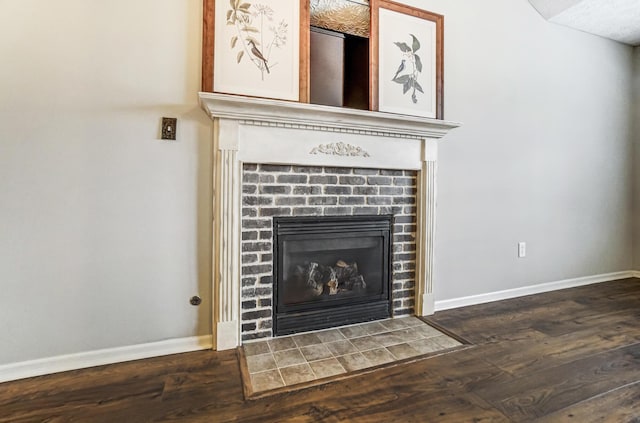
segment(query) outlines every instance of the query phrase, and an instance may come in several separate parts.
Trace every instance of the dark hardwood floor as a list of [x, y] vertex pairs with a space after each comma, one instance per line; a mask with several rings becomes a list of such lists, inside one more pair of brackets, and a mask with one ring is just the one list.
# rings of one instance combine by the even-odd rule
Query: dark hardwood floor
[[0, 422], [136, 422], [159, 421], [210, 422], [481, 422], [489, 421], [592, 422], [640, 422], [640, 279], [629, 279], [436, 313], [431, 320], [474, 343], [475, 347], [437, 357], [385, 369], [320, 386], [252, 401], [243, 400], [239, 368], [235, 352], [204, 351], [131, 362], [0, 384]]

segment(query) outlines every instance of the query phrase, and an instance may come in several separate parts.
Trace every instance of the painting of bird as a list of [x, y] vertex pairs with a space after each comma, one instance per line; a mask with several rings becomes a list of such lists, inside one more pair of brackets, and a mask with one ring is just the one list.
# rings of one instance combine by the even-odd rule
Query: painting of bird
[[395, 77], [394, 75], [393, 79], [394, 81], [405, 68], [405, 59], [403, 59], [399, 67], [396, 72]]
[[267, 60], [263, 55], [262, 53], [255, 44], [253, 40], [249, 40], [249, 43], [251, 47], [251, 53], [259, 60], [263, 62], [265, 69], [269, 74], [270, 72], [268, 65]]

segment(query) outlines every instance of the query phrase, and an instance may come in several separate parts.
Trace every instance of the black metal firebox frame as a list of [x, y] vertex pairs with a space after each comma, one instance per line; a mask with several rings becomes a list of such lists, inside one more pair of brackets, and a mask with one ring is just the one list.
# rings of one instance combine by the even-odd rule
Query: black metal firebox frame
[[[393, 237], [393, 215], [376, 215], [371, 216], [293, 217], [274, 217], [273, 268], [274, 292], [273, 319], [273, 332], [275, 336], [286, 335], [294, 333], [382, 319], [390, 317], [392, 312], [391, 288], [392, 280], [392, 256], [391, 241]], [[382, 294], [366, 295], [356, 298], [340, 299], [329, 302], [288, 305], [284, 304], [282, 292], [279, 291], [283, 276], [283, 258], [279, 252], [285, 239], [293, 235], [316, 236], [320, 237], [337, 236], [367, 236], [382, 237]]]

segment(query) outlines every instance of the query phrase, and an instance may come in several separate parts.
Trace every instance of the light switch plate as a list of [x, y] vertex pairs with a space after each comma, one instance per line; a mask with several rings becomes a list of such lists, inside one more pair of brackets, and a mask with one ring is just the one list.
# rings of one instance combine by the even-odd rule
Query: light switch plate
[[163, 117], [162, 120], [162, 130], [161, 139], [166, 140], [176, 140], [177, 118], [173, 118]]

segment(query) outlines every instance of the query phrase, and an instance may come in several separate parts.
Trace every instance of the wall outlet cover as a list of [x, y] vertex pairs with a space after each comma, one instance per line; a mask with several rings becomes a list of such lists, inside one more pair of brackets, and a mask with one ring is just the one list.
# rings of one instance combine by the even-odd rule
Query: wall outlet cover
[[518, 245], [518, 257], [521, 258], [525, 257], [526, 255], [526, 242], [519, 242]]

